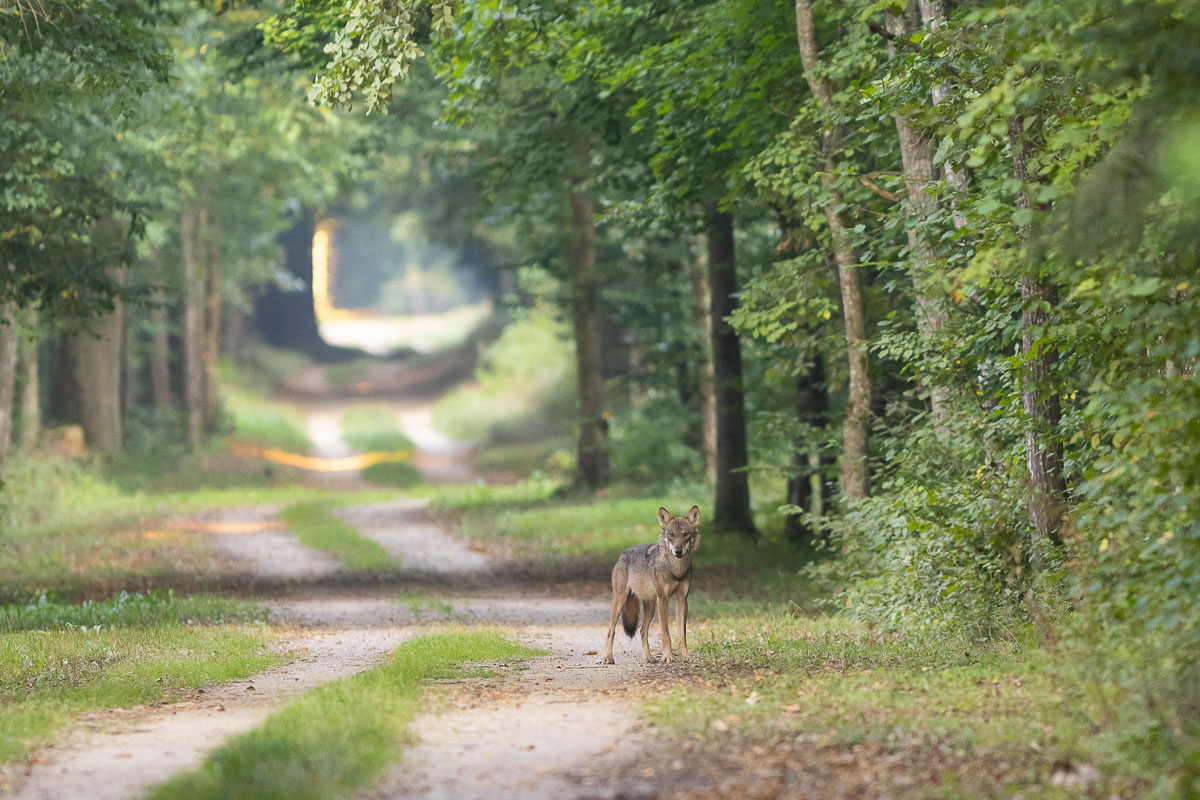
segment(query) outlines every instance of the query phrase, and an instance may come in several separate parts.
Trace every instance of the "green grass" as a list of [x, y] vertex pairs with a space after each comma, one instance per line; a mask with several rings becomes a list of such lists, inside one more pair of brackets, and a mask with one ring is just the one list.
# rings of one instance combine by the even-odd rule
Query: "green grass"
[[145, 627], [169, 624], [213, 624], [265, 620], [265, 611], [251, 603], [207, 595], [175, 597], [173, 591], [157, 589], [144, 593], [122, 592], [112, 599], [74, 604], [56, 601], [51, 594], [45, 593], [27, 602], [0, 605], [0, 633], [12, 633], [31, 630], [47, 630], [107, 627]]
[[365, 481], [374, 484], [399, 488], [411, 488], [419, 484], [423, 479], [419, 470], [411, 464], [400, 462], [384, 462], [363, 468], [360, 472], [360, 477]]
[[416, 637], [402, 645], [388, 663], [373, 670], [320, 687], [271, 717], [255, 730], [238, 737], [217, 750], [202, 768], [169, 781], [152, 795], [153, 800], [204, 800], [208, 798], [300, 800], [348, 796], [355, 788], [366, 785], [385, 765], [395, 762], [408, 739], [405, 730], [419, 709], [423, 681], [459, 674], [455, 669], [464, 662], [521, 660], [540, 654], [509, 640], [497, 631], [475, 630]]
[[504, 508], [527, 507], [548, 499], [557, 489], [557, 484], [546, 480], [531, 480], [505, 486], [491, 486], [481, 482], [474, 484], [450, 484], [420, 487], [414, 494], [429, 497], [431, 507], [448, 512], [459, 513], [489, 509], [494, 512]]
[[416, 592], [406, 592], [396, 596], [396, 602], [408, 608], [416, 620], [420, 621], [427, 618], [435, 620], [451, 620], [455, 615], [452, 601], [439, 597], [434, 597]]
[[379, 452], [408, 454], [408, 461], [389, 461], [371, 465], [361, 470], [360, 475], [367, 482], [404, 489], [415, 486], [423, 480], [421, 474], [410, 462], [416, 446], [400, 431], [398, 414], [391, 406], [358, 406], [346, 410], [341, 417], [342, 437], [357, 452]]
[[1088, 796], [1127, 796], [1140, 784], [1135, 765], [1114, 762], [1114, 745], [1091, 724], [1084, 700], [1066, 689], [1070, 665], [1046, 650], [1017, 642], [979, 642], [920, 639], [874, 630], [855, 620], [761, 611], [747, 614], [698, 615], [688, 634], [694, 656], [710, 677], [708, 685], [674, 689], [645, 703], [642, 710], [649, 719], [677, 737], [703, 740], [708, 747], [768, 748], [801, 760], [824, 748], [826, 762], [853, 751], [886, 753], [891, 774], [913, 780], [897, 797], [1067, 797], [1049, 782], [1056, 764], [1092, 765], [1102, 770], [1101, 788]]
[[394, 408], [387, 406], [360, 406], [347, 409], [341, 416], [342, 437], [350, 447], [359, 452], [413, 452], [415, 448], [411, 440], [401, 432], [398, 415]]
[[287, 404], [271, 400], [249, 389], [224, 384], [220, 389], [223, 406], [232, 423], [234, 437], [245, 443], [266, 448], [274, 448], [293, 453], [308, 454], [313, 447], [307, 435], [304, 416], [298, 409]]
[[296, 503], [287, 507], [281, 512], [280, 517], [305, 546], [328, 552], [346, 566], [353, 569], [378, 569], [398, 566], [396, 560], [377, 542], [361, 535], [354, 527], [334, 517], [331, 511], [339, 502], [328, 500], [315, 500]]
[[394, 492], [378, 490], [354, 492], [315, 489], [301, 486], [240, 486], [158, 494], [125, 490], [119, 484], [73, 462], [53, 458], [29, 459], [17, 455], [11, 460], [0, 502], [0, 601], [37, 595], [48, 589], [74, 599], [112, 595], [124, 588], [169, 583], [181, 576], [200, 576], [215, 568], [200, 536], [152, 538], [146, 534], [164, 530], [168, 518], [210, 509], [312, 500], [368, 503], [394, 498]]
[[272, 637], [263, 625], [236, 626], [206, 623], [262, 617], [258, 610], [247, 604], [213, 598], [176, 598], [160, 595], [147, 597], [127, 596], [107, 602], [74, 607], [46, 601], [21, 607], [0, 606], [0, 704], [6, 709], [0, 716], [0, 764], [9, 761], [46, 742], [77, 713], [93, 709], [116, 708], [176, 700], [185, 690], [250, 675], [280, 661], [267, 649]]

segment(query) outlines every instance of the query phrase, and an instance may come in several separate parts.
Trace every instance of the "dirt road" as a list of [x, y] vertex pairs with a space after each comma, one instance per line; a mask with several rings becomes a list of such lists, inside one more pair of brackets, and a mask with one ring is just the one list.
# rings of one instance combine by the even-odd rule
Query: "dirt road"
[[[644, 665], [638, 644], [620, 640], [617, 666], [602, 667], [599, 656], [609, 607], [599, 592], [585, 598], [548, 589], [537, 573], [450, 535], [429, 520], [420, 500], [398, 496], [395, 501], [342, 509], [338, 514], [397, 558], [403, 567], [386, 582], [362, 585], [328, 554], [304, 546], [276, 517], [280, 507], [227, 508], [188, 522], [206, 538], [230, 575], [242, 579], [282, 632], [278, 647], [289, 663], [244, 680], [211, 687], [175, 704], [87, 714], [54, 744], [31, 757], [23, 773], [11, 776], [13, 798], [138, 798], [176, 773], [199, 766], [212, 747], [252, 727], [286, 700], [328, 681], [371, 668], [414, 632], [440, 623], [501, 625], [519, 639], [551, 653], [500, 679], [462, 680], [437, 693], [441, 707], [419, 717], [412, 728], [420, 740], [364, 796], [374, 798], [579, 798], [650, 795], [671, 766], [631, 768], [650, 742], [635, 712], [639, 698], [690, 676], [687, 665]], [[409, 435], [433, 463], [434, 479], [454, 478], [466, 471], [465, 449], [433, 431], [429, 407], [407, 406], [399, 412]], [[345, 455], [336, 412], [318, 408], [309, 418], [309, 435], [328, 457]], [[334, 476], [333, 481], [351, 483], [355, 475]], [[422, 593], [427, 586], [439, 587], [435, 597]]]

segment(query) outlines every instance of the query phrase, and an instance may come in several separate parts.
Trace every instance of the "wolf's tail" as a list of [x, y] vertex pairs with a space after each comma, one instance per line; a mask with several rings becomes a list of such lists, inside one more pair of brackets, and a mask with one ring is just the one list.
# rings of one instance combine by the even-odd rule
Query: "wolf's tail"
[[640, 609], [640, 604], [636, 596], [631, 591], [627, 596], [620, 616], [624, 631], [631, 639], [633, 637], [638, 625]]

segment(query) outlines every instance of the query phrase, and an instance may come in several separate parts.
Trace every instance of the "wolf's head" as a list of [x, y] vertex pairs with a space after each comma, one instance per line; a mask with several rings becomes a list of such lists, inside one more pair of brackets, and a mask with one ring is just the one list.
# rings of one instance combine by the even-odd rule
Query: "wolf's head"
[[659, 545], [676, 558], [682, 558], [690, 556], [694, 553], [699, 541], [699, 525], [700, 512], [698, 506], [693, 506], [686, 515], [679, 517], [674, 517], [664, 508], [659, 507], [658, 516], [660, 527]]

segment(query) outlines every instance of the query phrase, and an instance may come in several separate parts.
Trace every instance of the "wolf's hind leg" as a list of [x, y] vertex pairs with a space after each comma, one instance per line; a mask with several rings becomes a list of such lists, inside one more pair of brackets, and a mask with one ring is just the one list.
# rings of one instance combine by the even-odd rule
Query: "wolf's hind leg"
[[642, 623], [641, 624], [641, 643], [646, 663], [654, 663], [655, 660], [650, 650], [648, 638], [649, 630], [655, 615], [655, 603], [652, 598], [651, 600], [641, 600]]
[[612, 603], [610, 627], [607, 632], [603, 661], [604, 664], [614, 664], [615, 662], [612, 653], [616, 628], [623, 604], [622, 599], [614, 592]]
[[[629, 607], [628, 571], [623, 555], [614, 567], [612, 575], [612, 584], [613, 594], [610, 625], [607, 633], [603, 663], [608, 664], [615, 664], [612, 653], [616, 626], [624, 604], [626, 612]], [[634, 607], [635, 615], [631, 621], [626, 614], [624, 622], [626, 630], [630, 631], [631, 624], [636, 626], [636, 603]]]

